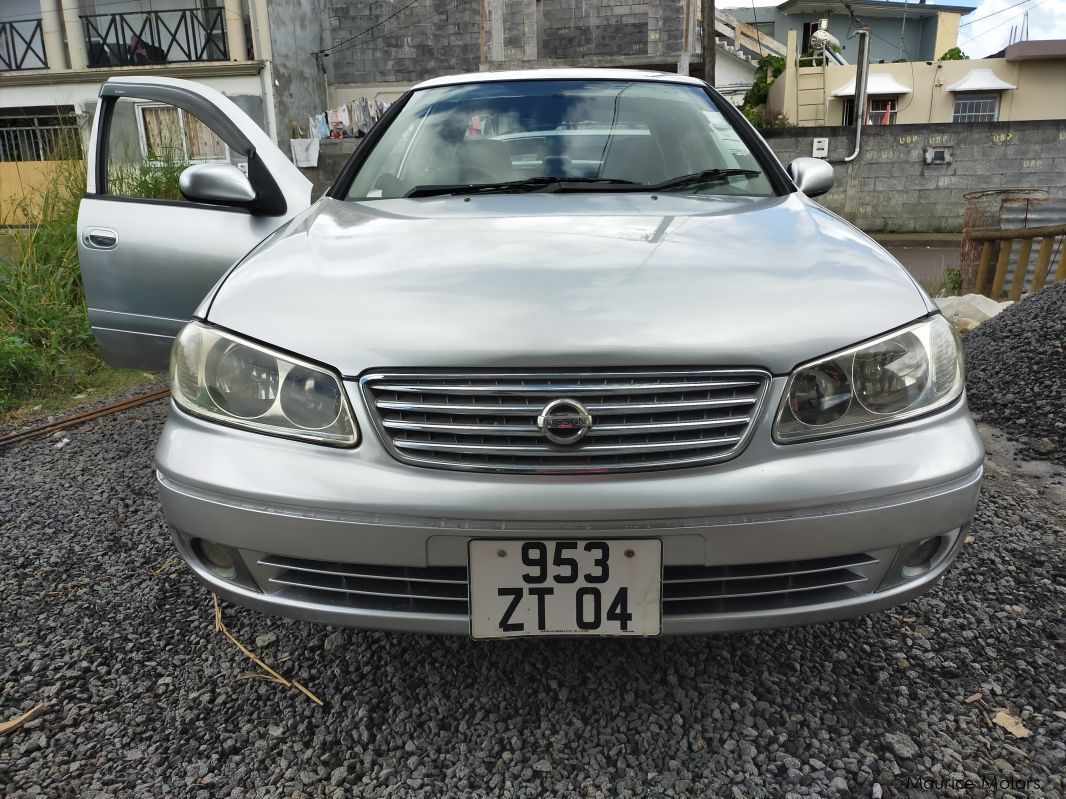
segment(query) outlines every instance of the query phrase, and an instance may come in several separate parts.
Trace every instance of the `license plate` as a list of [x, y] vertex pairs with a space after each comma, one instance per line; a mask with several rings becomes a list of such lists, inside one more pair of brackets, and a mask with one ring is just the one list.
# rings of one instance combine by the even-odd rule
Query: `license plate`
[[499, 638], [546, 635], [625, 636], [654, 636], [661, 632], [662, 542], [658, 539], [577, 540], [474, 540], [469, 541], [469, 595], [472, 638]]

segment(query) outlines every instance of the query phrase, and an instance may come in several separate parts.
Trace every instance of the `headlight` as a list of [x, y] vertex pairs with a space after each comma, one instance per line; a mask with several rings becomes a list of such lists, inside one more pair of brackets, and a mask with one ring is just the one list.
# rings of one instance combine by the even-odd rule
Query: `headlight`
[[951, 404], [963, 390], [962, 350], [955, 331], [943, 316], [938, 315], [876, 340], [801, 366], [790, 377], [775, 424], [774, 437], [779, 443], [790, 443], [863, 430], [904, 420]]
[[191, 414], [249, 430], [335, 446], [351, 447], [358, 443], [358, 432], [339, 377], [318, 366], [283, 355], [220, 330], [192, 322], [182, 329], [175, 341], [171, 357], [170, 382], [173, 398], [180, 407]]

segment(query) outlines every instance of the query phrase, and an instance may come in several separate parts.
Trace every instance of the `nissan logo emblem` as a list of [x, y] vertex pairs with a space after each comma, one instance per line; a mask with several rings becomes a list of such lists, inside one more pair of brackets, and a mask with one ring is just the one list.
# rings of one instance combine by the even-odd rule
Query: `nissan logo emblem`
[[562, 445], [574, 444], [585, 436], [592, 427], [592, 418], [585, 406], [573, 399], [562, 398], [551, 401], [543, 408], [537, 418], [537, 427], [549, 441]]

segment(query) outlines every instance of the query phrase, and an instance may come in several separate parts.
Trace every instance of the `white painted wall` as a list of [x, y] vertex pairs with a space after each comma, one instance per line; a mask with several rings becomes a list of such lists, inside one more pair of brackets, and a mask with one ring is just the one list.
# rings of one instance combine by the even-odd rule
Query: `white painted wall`
[[715, 77], [715, 86], [720, 90], [744, 87], [744, 92], [753, 84], [755, 73], [755, 65], [749, 61], [718, 46], [716, 50]]
[[[52, 106], [56, 105], [77, 106], [86, 104], [95, 105], [101, 84], [93, 82], [65, 83], [60, 82], [55, 84], [5, 87], [0, 94], [0, 109], [24, 106]], [[253, 95], [262, 95], [262, 86], [258, 74], [249, 76], [209, 77], [198, 79], [198, 81], [219, 91], [228, 96]]]

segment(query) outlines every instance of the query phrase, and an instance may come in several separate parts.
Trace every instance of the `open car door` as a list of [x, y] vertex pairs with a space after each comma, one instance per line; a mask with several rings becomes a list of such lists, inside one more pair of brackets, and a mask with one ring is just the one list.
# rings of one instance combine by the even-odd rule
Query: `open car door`
[[158, 77], [111, 77], [102, 87], [89, 148], [87, 192], [80, 205], [77, 229], [79, 257], [91, 324], [104, 359], [115, 366], [161, 371], [166, 370], [173, 338], [224, 272], [278, 227], [310, 206], [312, 185], [247, 114], [221, 93], [196, 82]]

